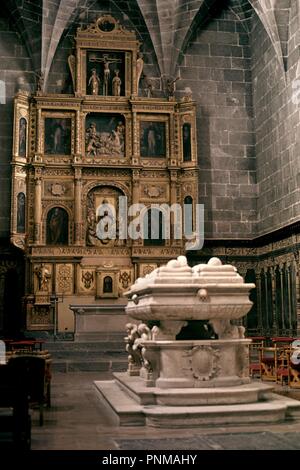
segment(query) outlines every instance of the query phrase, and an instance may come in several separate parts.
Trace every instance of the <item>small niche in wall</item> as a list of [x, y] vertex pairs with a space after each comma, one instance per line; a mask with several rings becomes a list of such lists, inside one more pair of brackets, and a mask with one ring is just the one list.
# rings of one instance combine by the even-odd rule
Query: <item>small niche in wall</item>
[[46, 243], [49, 245], [68, 245], [68, 215], [65, 209], [59, 207], [55, 207], [50, 209], [47, 215], [47, 230]]
[[26, 197], [24, 193], [20, 192], [17, 196], [17, 233], [25, 233], [25, 209]]

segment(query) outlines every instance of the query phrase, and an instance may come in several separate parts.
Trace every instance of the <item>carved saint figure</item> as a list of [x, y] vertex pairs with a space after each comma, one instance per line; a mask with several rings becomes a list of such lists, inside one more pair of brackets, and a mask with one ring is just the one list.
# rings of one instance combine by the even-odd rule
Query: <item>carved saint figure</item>
[[108, 88], [110, 76], [110, 67], [109, 69], [110, 62], [106, 60], [104, 62], [104, 72], [103, 70], [104, 78], [104, 93], [103, 93], [106, 97], [108, 94]]
[[95, 122], [91, 123], [89, 127], [87, 128], [86, 133], [86, 142], [87, 154], [88, 156], [92, 155], [96, 156], [97, 155], [98, 139], [99, 141]]
[[179, 75], [176, 79], [168, 79], [167, 82], [167, 89], [168, 97], [173, 97], [175, 93], [176, 89], [176, 82], [180, 79]]
[[119, 69], [115, 70], [115, 76], [112, 81], [112, 92], [113, 96], [120, 96], [121, 94], [121, 86], [122, 82], [119, 76]]
[[42, 92], [44, 87], [44, 74], [41, 72], [35, 74], [36, 80], [36, 91], [38, 92]]
[[88, 83], [90, 87], [91, 93], [93, 95], [97, 95], [99, 94], [100, 80], [100, 79], [95, 68], [93, 68], [92, 71], [92, 73]]
[[36, 267], [34, 271], [37, 277], [38, 281], [38, 290], [41, 291], [48, 292], [49, 290], [49, 285], [51, 277], [51, 273], [50, 272], [44, 264], [39, 265], [41, 266]]
[[138, 95], [139, 88], [139, 84], [141, 77], [143, 69], [144, 64], [143, 55], [143, 54], [139, 52], [136, 64], [136, 68], [137, 78], [136, 76], [137, 84], [137, 93]]
[[146, 86], [146, 96], [149, 98], [153, 97], [154, 91], [154, 85], [152, 81], [145, 75], [144, 74], [144, 78]]
[[72, 80], [73, 90], [73, 92], [75, 92], [76, 84], [76, 59], [75, 55], [71, 53], [68, 58], [68, 63]]
[[90, 209], [88, 213], [87, 220], [87, 245], [92, 246], [96, 245], [95, 244], [95, 240], [97, 239], [96, 232], [96, 219], [95, 215], [94, 210]]
[[125, 125], [120, 121], [119, 121], [116, 127], [116, 130], [115, 130], [119, 137], [120, 147], [120, 153], [124, 155], [125, 149]]

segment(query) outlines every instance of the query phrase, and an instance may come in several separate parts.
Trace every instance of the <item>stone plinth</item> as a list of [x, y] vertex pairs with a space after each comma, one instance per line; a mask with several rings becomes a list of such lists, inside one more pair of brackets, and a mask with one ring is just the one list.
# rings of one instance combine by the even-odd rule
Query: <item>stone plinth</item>
[[77, 341], [93, 341], [102, 340], [105, 333], [109, 333], [111, 337], [114, 333], [118, 334], [122, 331], [124, 331], [127, 319], [123, 305], [98, 305], [70, 305], [70, 309], [74, 312], [75, 320], [75, 330], [74, 339]]

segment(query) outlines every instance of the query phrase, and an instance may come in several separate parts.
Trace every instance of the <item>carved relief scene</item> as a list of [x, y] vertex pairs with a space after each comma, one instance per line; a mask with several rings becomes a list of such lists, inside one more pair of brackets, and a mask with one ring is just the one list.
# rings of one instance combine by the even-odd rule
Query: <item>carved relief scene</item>
[[125, 157], [125, 127], [124, 118], [122, 115], [91, 113], [87, 116], [86, 121], [85, 148], [87, 156], [94, 156]]

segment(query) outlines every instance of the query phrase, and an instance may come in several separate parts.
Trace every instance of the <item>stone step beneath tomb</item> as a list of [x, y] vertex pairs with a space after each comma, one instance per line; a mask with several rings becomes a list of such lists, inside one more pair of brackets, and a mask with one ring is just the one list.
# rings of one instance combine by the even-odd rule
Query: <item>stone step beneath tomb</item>
[[224, 405], [184, 406], [142, 405], [120, 387], [117, 381], [113, 380], [111, 381], [96, 381], [95, 386], [96, 392], [101, 400], [108, 403], [114, 415], [119, 417], [119, 425], [126, 426], [142, 426], [146, 425], [154, 427], [169, 428], [183, 428], [222, 425], [236, 424], [279, 423], [289, 419], [295, 419], [299, 418], [300, 412], [300, 402], [295, 400], [284, 397], [267, 392], [258, 403], [244, 403]]
[[222, 387], [181, 388], [172, 388], [164, 389], [156, 387], [146, 387], [141, 379], [135, 376], [130, 376], [125, 372], [121, 372], [112, 374], [120, 388], [137, 402], [142, 405], [191, 406], [239, 404], [242, 403], [255, 403], [263, 399], [266, 393], [272, 391], [274, 387], [272, 385], [253, 382], [245, 385]]

